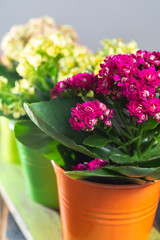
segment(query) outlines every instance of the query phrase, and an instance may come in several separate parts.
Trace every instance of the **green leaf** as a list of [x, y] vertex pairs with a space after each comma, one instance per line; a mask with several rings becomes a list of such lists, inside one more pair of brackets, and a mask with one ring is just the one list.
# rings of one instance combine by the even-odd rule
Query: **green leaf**
[[159, 122], [155, 119], [151, 118], [149, 119], [145, 122], [144, 122], [142, 126], [142, 130], [145, 131], [149, 130], [154, 129], [159, 125]]
[[121, 136], [131, 139], [132, 137], [125, 129], [118, 124], [117, 123], [115, 119], [113, 117], [112, 122], [113, 126], [115, 127], [119, 136]]
[[139, 167], [133, 166], [105, 166], [107, 167], [103, 167], [109, 170], [113, 170], [112, 171], [117, 173], [120, 174], [130, 177], [135, 178], [144, 178], [144, 177], [154, 173], [157, 169], [158, 168], [142, 168], [138, 166]]
[[147, 167], [147, 168], [151, 167], [155, 168], [156, 167], [160, 167], [160, 156], [156, 156], [149, 159], [147, 159], [137, 162], [136, 161], [136, 165], [140, 167]]
[[95, 147], [102, 147], [111, 142], [113, 141], [110, 139], [108, 139], [107, 135], [103, 134], [105, 133], [100, 132], [100, 134], [98, 131], [94, 131], [96, 132], [93, 132], [93, 134], [88, 136], [85, 140], [84, 138], [83, 144], [88, 146]]
[[105, 167], [94, 170], [76, 171], [69, 171], [65, 173], [67, 175], [73, 178], [80, 179], [84, 179], [86, 180], [99, 182], [117, 184], [126, 184], [130, 183], [139, 184], [144, 184], [146, 181], [142, 179], [130, 178], [127, 177], [112, 171], [109, 170], [111, 169], [106, 169]]
[[69, 120], [71, 117], [71, 108], [76, 106], [77, 103], [82, 101], [81, 100], [80, 98], [56, 98], [58, 99], [54, 99], [49, 102], [40, 102], [38, 103], [25, 105], [25, 108], [32, 121], [50, 137], [75, 150], [79, 150], [88, 154], [91, 154], [86, 149], [80, 146], [81, 147], [77, 146], [82, 143], [82, 142], [88, 135], [89, 134], [83, 131], [80, 132], [75, 130], [72, 130]]
[[110, 158], [114, 163], [121, 164], [130, 164], [135, 162], [139, 160], [138, 159], [136, 155], [131, 157], [132, 156], [130, 156], [126, 154], [120, 153], [122, 154], [118, 153], [113, 153], [110, 157]]
[[58, 164], [63, 167], [64, 167], [68, 168], [68, 164], [69, 166], [73, 164], [74, 163], [70, 161], [74, 158], [71, 155], [73, 154], [70, 149], [68, 149], [55, 140], [49, 137], [42, 131], [33, 123], [29, 120], [25, 120], [23, 121], [18, 121], [15, 125], [14, 129], [15, 135], [19, 142], [20, 142], [24, 145], [39, 152], [47, 157], [48, 159], [53, 160]]
[[0, 76], [2, 76], [8, 79], [8, 84], [12, 87], [13, 87], [16, 80], [20, 79], [20, 77], [16, 71], [8, 70], [4, 65], [0, 64]]
[[126, 126], [136, 131], [138, 131], [138, 128], [132, 124], [126, 123]]
[[160, 142], [160, 138], [155, 136], [153, 136], [153, 140], [154, 138], [159, 144]]
[[158, 180], [160, 180], [160, 168], [157, 168], [155, 171], [148, 176], [147, 175], [145, 179], [149, 181]]
[[34, 123], [43, 131], [49, 136], [54, 139], [55, 139], [62, 144], [74, 150], [82, 153], [93, 158], [102, 158], [108, 160], [112, 150], [108, 146], [106, 147], [94, 148], [96, 147], [83, 146], [83, 140], [93, 133], [88, 132], [80, 131], [73, 130], [70, 124], [69, 120], [71, 117], [71, 109], [76, 106], [76, 104], [81, 102], [81, 98], [75, 97], [73, 98], [58, 98], [54, 99], [49, 102], [42, 102], [31, 104], [25, 104], [25, 108], [29, 116]]
[[139, 136], [129, 141], [124, 144], [122, 144], [124, 145], [117, 148], [120, 149], [129, 145], [130, 145], [135, 142], [141, 137]]
[[35, 150], [38, 150], [42, 152], [43, 153], [47, 153], [51, 151], [55, 142], [55, 140], [49, 137], [43, 132], [33, 123], [29, 120], [26, 120], [22, 121], [18, 121], [15, 125], [14, 129], [15, 135], [18, 140], [19, 141], [26, 146]]
[[94, 151], [95, 155], [96, 153], [96, 158], [104, 159], [105, 160], [109, 160], [110, 157], [113, 152], [116, 154], [122, 154], [122, 152], [115, 147], [108, 144], [109, 145], [107, 145], [104, 147], [95, 148], [91, 147], [89, 147], [87, 148], [91, 150], [89, 151]]
[[142, 155], [143, 159], [148, 159], [153, 157], [157, 157], [160, 156], [160, 144], [157, 144], [157, 146], [148, 151]]
[[109, 170], [103, 167], [104, 168], [101, 168], [94, 170], [77, 171], [70, 171], [66, 172], [66, 175], [71, 176], [76, 176], [74, 177], [81, 176], [91, 176], [106, 177], [117, 177], [122, 176]]

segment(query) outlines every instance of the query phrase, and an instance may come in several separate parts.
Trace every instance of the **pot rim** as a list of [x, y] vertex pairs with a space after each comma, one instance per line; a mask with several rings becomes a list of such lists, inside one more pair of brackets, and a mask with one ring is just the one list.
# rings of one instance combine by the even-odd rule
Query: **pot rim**
[[112, 184], [100, 183], [92, 182], [85, 180], [77, 179], [70, 177], [64, 174], [68, 171], [66, 171], [52, 160], [52, 162], [51, 160], [53, 166], [61, 172], [61, 174], [63, 174], [70, 179], [74, 180], [72, 181], [77, 181], [83, 184], [91, 186], [98, 187], [106, 189], [106, 188], [119, 189], [127, 189], [140, 188], [149, 186], [160, 182], [160, 180], [156, 180], [153, 182], [148, 182], [144, 184], [139, 185], [137, 184]]

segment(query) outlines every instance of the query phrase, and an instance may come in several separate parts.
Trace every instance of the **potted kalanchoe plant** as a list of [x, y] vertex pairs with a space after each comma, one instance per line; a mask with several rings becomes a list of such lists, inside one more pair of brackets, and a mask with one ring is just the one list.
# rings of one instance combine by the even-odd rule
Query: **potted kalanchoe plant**
[[[25, 88], [25, 95], [23, 91], [23, 94], [25, 97], [15, 96], [12, 93], [11, 88], [14, 88], [16, 80], [16, 87], [18, 81], [21, 77], [17, 74], [16, 68], [20, 58], [21, 53], [31, 38], [41, 36], [48, 34], [54, 33], [56, 29], [56, 26], [53, 19], [49, 17], [43, 17], [41, 18], [30, 19], [26, 24], [20, 25], [15, 25], [11, 27], [8, 33], [6, 33], [1, 42], [1, 49], [2, 53], [0, 59], [0, 75], [8, 79], [4, 81], [8, 83], [6, 85], [5, 92], [1, 96], [1, 109], [0, 114], [6, 117], [1, 117], [1, 133], [2, 143], [6, 142], [1, 149], [1, 154], [2, 158], [10, 162], [19, 163], [19, 158], [16, 144], [13, 132], [9, 127], [9, 122], [7, 118], [12, 119], [19, 119], [24, 118], [26, 114], [23, 108], [23, 101], [26, 97], [32, 103], [32, 100], [36, 101], [37, 99], [35, 96], [31, 98], [31, 89], [33, 94], [34, 90], [30, 83], [27, 83], [26, 79], [24, 80], [20, 80], [20, 89]], [[28, 94], [27, 93], [27, 88], [29, 88]], [[30, 100], [26, 95], [30, 96]], [[5, 89], [1, 90], [1, 92]]]
[[[114, 240], [121, 239], [125, 240], [132, 239], [136, 240], [140, 239], [148, 240], [159, 198], [160, 186], [160, 155], [159, 151], [160, 135], [160, 101], [159, 97], [160, 75], [160, 52], [139, 51], [134, 54], [124, 54], [112, 55], [105, 58], [98, 75], [91, 73], [81, 73], [58, 83], [51, 91], [51, 101], [31, 104], [26, 104], [25, 108], [30, 118], [40, 129], [33, 125], [24, 126], [28, 128], [26, 132], [22, 131], [23, 122], [16, 126], [15, 132], [18, 138], [28, 144], [30, 140], [28, 133], [32, 133], [32, 141], [36, 142], [36, 147], [40, 143], [39, 150], [45, 149], [45, 154], [52, 158], [52, 151], [51, 144], [54, 139], [60, 143], [56, 148], [60, 150], [60, 144], [65, 146], [63, 150], [59, 152], [59, 158], [54, 158], [54, 166], [57, 176], [64, 240], [74, 239], [93, 240], [108, 238]], [[41, 132], [41, 139], [37, 138]]]
[[[0, 87], [0, 96], [1, 100], [0, 109], [0, 114], [14, 121], [20, 120], [28, 118], [23, 107], [24, 102], [32, 103], [50, 99], [50, 88], [54, 86], [59, 80], [87, 70], [90, 72], [94, 70], [96, 65], [102, 60], [103, 50], [94, 54], [86, 47], [78, 43], [78, 38], [76, 33], [70, 26], [64, 25], [57, 26], [52, 18], [45, 17], [43, 18], [32, 19], [24, 25], [13, 26], [9, 32], [4, 37], [1, 44], [2, 52], [0, 71], [1, 78], [0, 79], [0, 84], [4, 87]], [[50, 207], [58, 207], [58, 203], [56, 195], [56, 183], [53, 176], [51, 162], [46, 160], [42, 155], [18, 143], [18, 148], [27, 186], [28, 191], [31, 198]], [[2, 118], [2, 143], [9, 143], [2, 147], [1, 154], [4, 153], [2, 158], [16, 163], [18, 159], [18, 153], [16, 148], [16, 144], [13, 133], [8, 127], [8, 119]], [[114, 44], [108, 44], [110, 49], [114, 48], [114, 50], [123, 48], [123, 51], [133, 52], [137, 48], [137, 44], [119, 44], [114, 41]], [[32, 144], [31, 148], [37, 149], [36, 145]], [[9, 122], [13, 129], [13, 124]], [[45, 167], [46, 171], [42, 171]], [[55, 148], [56, 144], [54, 140]]]

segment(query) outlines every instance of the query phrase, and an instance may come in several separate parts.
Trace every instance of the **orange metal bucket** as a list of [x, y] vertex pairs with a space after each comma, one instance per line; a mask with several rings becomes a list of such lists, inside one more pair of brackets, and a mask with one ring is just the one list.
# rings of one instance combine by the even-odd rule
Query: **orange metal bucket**
[[74, 179], [64, 175], [65, 171], [53, 162], [54, 167], [57, 179], [60, 208], [64, 240], [148, 240], [149, 238], [153, 222], [159, 199], [160, 191], [160, 182], [158, 181], [154, 183], [149, 183], [145, 185], [118, 185], [95, 183], [87, 181]]

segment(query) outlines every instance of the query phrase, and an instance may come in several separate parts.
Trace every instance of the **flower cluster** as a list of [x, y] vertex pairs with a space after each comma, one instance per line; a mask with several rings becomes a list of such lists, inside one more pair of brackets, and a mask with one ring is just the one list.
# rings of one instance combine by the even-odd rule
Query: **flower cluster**
[[[99, 65], [103, 59], [106, 54], [106, 50], [101, 50], [94, 54], [86, 47], [76, 42], [77, 38], [72, 29], [62, 24], [53, 34], [39, 37], [35, 38], [32, 38], [26, 46], [21, 54], [20, 62], [17, 68], [18, 73], [23, 77], [31, 80], [36, 79], [51, 77], [51, 78], [55, 79], [55, 71], [56, 73], [56, 81], [60, 81], [67, 78], [70, 78], [74, 75], [85, 72], [85, 71], [98, 73]], [[135, 48], [128, 48], [128, 52], [133, 52]], [[57, 67], [57, 73], [55, 67]]]
[[78, 36], [74, 29], [70, 26], [68, 25], [61, 25], [57, 27], [57, 30], [63, 34], [61, 35], [65, 35], [66, 37], [71, 39], [72, 41], [77, 42], [78, 42]]
[[28, 81], [23, 79], [24, 80], [15, 81], [15, 84], [12, 88], [12, 86], [7, 78], [5, 78], [2, 76], [0, 76], [0, 114], [12, 119], [12, 118], [16, 119], [23, 118], [25, 117], [26, 113], [23, 107], [23, 102], [26, 101], [31, 102], [40, 100], [36, 97], [38, 96], [35, 94], [35, 89], [31, 86], [30, 85]]
[[[28, 97], [31, 95], [35, 95], [35, 90], [34, 86], [31, 85], [29, 81], [26, 80], [28, 79], [22, 79], [18, 81], [15, 81], [15, 85], [11, 90], [12, 93], [20, 95], [26, 95], [24, 94], [28, 95]], [[27, 96], [26, 97], [27, 99]]]
[[91, 161], [90, 162], [80, 163], [76, 166], [72, 166], [72, 168], [74, 171], [78, 171], [91, 170], [95, 170], [97, 169], [105, 166], [108, 165], [107, 161], [105, 160], [99, 159], [95, 159]]
[[[133, 52], [137, 44], [125, 44], [120, 40], [104, 40], [104, 49], [94, 54], [85, 46], [78, 43], [78, 38], [76, 33], [71, 26], [64, 25], [56, 26], [56, 25], [53, 19], [49, 17], [42, 17], [44, 18], [31, 19], [28, 23], [21, 25], [13, 26], [10, 30], [4, 37], [1, 44], [2, 52], [2, 56], [0, 60], [0, 64], [13, 68], [12, 72], [17, 73], [14, 80], [10, 82], [13, 79], [8, 77], [8, 86], [5, 90], [3, 95], [1, 91], [2, 102], [1, 103], [1, 110], [4, 109], [8, 116], [13, 115], [13, 110], [16, 106], [19, 111], [19, 117], [24, 116], [23, 106], [23, 102], [29, 102], [49, 99], [50, 90], [57, 82], [61, 81], [56, 87], [51, 90], [51, 98], [59, 97], [64, 94], [62, 93], [81, 96], [84, 95], [91, 96], [95, 90], [98, 77], [90, 72], [97, 72], [100, 62], [102, 62], [102, 58], [110, 53], [114, 47], [114, 53], [121, 50], [124, 51]], [[19, 79], [18, 73], [23, 78]], [[7, 93], [9, 97], [7, 102]], [[67, 79], [63, 82], [60, 80]], [[13, 104], [10, 103], [12, 98]], [[107, 124], [109, 125], [108, 120], [106, 120]], [[107, 48], [111, 50], [107, 52]], [[6, 90], [8, 88], [8, 94]]]
[[97, 100], [91, 102], [89, 101], [86, 102], [81, 104], [77, 104], [76, 108], [72, 108], [72, 116], [69, 121], [72, 127], [72, 129], [88, 131], [93, 131], [94, 129], [94, 127], [98, 122], [100, 120], [106, 125], [104, 126], [110, 127], [112, 124], [110, 120], [108, 119], [113, 117], [113, 109], [108, 109], [105, 104], [102, 103]]
[[[40, 65], [46, 63], [46, 61], [49, 65], [51, 61], [48, 60], [51, 58], [56, 58], [60, 53], [61, 55], [63, 51], [68, 45], [68, 41], [70, 45], [70, 43], [69, 39], [65, 39], [65, 36], [61, 34], [61, 33], [57, 31], [57, 32], [51, 35], [46, 35], [34, 38], [32, 38], [21, 53], [20, 62], [17, 68], [18, 73], [23, 77], [28, 78], [29, 78], [33, 75], [33, 71], [36, 71]], [[52, 69], [53, 67], [55, 65], [52, 65]]]
[[[50, 78], [53, 86], [58, 81], [65, 78], [71, 77], [71, 76], [80, 72], [84, 72], [87, 70], [91, 72], [93, 70], [92, 67], [94, 64], [94, 58], [92, 53], [84, 46], [77, 43], [68, 35], [67, 36], [63, 34], [57, 30], [54, 34], [48, 35], [43, 36], [31, 39], [24, 49], [21, 55], [17, 69], [19, 75], [28, 80], [35, 83], [35, 81]], [[50, 85], [48, 89], [50, 89]]]
[[[1, 107], [1, 111], [4, 112], [7, 117], [13, 116], [13, 110], [17, 104], [17, 109], [23, 109], [23, 102], [28, 102], [44, 100], [48, 100], [50, 96], [50, 88], [56, 84], [59, 80], [73, 75], [86, 70], [91, 72], [94, 61], [94, 56], [88, 48], [78, 43], [78, 38], [76, 33], [70, 26], [64, 25], [56, 26], [53, 19], [46, 17], [44, 18], [32, 19], [26, 24], [12, 27], [11, 31], [7, 33], [2, 42], [3, 55], [0, 60], [0, 64], [13, 68], [12, 70], [15, 76], [8, 77], [8, 85], [3, 93], [0, 93], [2, 98]], [[20, 110], [20, 117], [26, 114]], [[10, 99], [7, 102], [7, 93]], [[10, 71], [8, 68], [5, 72]], [[6, 90], [6, 89], [8, 89], [8, 94]], [[11, 98], [13, 102], [11, 103]], [[18, 78], [22, 77], [22, 79]]]
[[160, 116], [160, 101], [157, 95], [159, 93], [160, 77], [160, 52], [150, 52], [138, 50], [136, 54], [113, 55], [106, 57], [103, 64], [101, 64], [101, 69], [99, 72], [99, 80], [97, 86], [96, 92], [101, 93], [114, 99], [126, 98], [127, 102], [126, 107], [127, 105], [128, 112], [140, 123], [147, 120], [149, 116], [153, 116], [155, 118], [160, 122], [159, 114]]
[[4, 37], [2, 40], [1, 47], [5, 57], [15, 61], [19, 61], [20, 53], [23, 49], [28, 41], [33, 37], [44, 35], [51, 33], [53, 33], [55, 30], [55, 24], [53, 19], [49, 17], [44, 17], [42, 18], [32, 19], [27, 23], [23, 25], [20, 25], [12, 26], [10, 30]]
[[124, 99], [128, 111], [139, 124], [147, 120], [151, 116], [157, 119], [160, 123], [160, 101], [159, 97], [160, 89], [160, 52], [151, 52], [138, 50], [135, 54], [124, 54], [112, 55], [105, 58], [103, 63], [99, 66], [101, 66], [98, 76], [91, 73], [81, 73], [74, 76], [58, 83], [51, 91], [51, 98], [60, 97], [64, 95], [76, 96], [77, 95], [86, 95], [91, 92], [98, 94], [100, 93], [112, 99], [112, 101], [117, 101], [122, 98]]
[[64, 57], [60, 59], [59, 64], [59, 68], [58, 81], [62, 81], [61, 80], [66, 78], [70, 78], [74, 75], [87, 71], [90, 72], [94, 71], [94, 70], [96, 66], [96, 59], [94, 54], [85, 46], [78, 44], [73, 44], [71, 48], [63, 54]]
[[120, 38], [116, 39], [105, 39], [101, 42], [103, 46], [103, 49], [98, 50], [98, 51], [95, 55], [95, 61], [96, 67], [94, 71], [97, 75], [100, 68], [99, 64], [103, 62], [104, 57], [111, 55], [121, 54], [130, 53], [136, 53], [137, 49], [138, 51], [138, 46], [136, 42], [134, 41], [132, 41], [128, 43], [124, 43], [122, 39]]
[[104, 50], [99, 50], [102, 56], [103, 54], [104, 58], [106, 56], [119, 54], [132, 53], [136, 53], [136, 52], [138, 49], [137, 43], [134, 41], [132, 41], [128, 43], [124, 43], [122, 39], [120, 38], [116, 39], [105, 39], [101, 42], [103, 46]]
[[6, 104], [1, 98], [0, 100], [0, 113], [5, 116], [12, 119], [18, 119], [25, 116], [26, 114], [26, 113], [23, 107], [22, 106], [22, 101], [17, 99], [15, 100], [17, 101], [12, 102], [12, 100], [9, 104], [8, 101]]
[[52, 90], [51, 88], [51, 97], [52, 99], [57, 97], [64, 96], [66, 92], [66, 94], [72, 95], [72, 92], [74, 96], [79, 95], [79, 93], [85, 92], [94, 91], [97, 77], [92, 73], [88, 73], [84, 72], [86, 73], [80, 73], [76, 75], [72, 76], [72, 78], [68, 78], [65, 80], [61, 81], [60, 80]]

